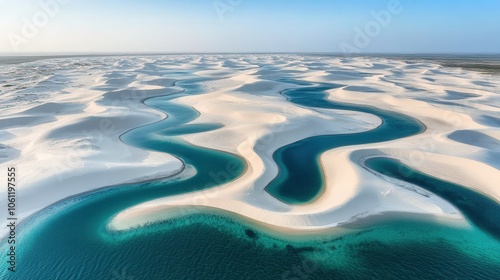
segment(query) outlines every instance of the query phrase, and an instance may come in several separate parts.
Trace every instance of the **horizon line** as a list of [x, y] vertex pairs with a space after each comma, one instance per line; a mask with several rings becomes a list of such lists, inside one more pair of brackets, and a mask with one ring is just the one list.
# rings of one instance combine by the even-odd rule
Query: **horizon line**
[[500, 52], [373, 52], [351, 53], [347, 54], [342, 52], [329, 52], [325, 51], [311, 52], [305, 52], [301, 51], [293, 52], [269, 52], [261, 51], [239, 52], [177, 52], [171, 51], [173, 52], [24, 52], [0, 52], [0, 57], [18, 57], [41, 56], [111, 56], [134, 55], [190, 55], [188, 54], [197, 55], [220, 55], [243, 54], [293, 54], [316, 55], [331, 55], [352, 56], [387, 55], [458, 55], [482, 55], [493, 56], [500, 55]]

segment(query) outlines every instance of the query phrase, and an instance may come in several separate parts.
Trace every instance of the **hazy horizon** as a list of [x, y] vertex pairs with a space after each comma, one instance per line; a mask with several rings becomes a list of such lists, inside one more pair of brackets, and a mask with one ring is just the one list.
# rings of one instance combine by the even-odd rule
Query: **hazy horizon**
[[131, 56], [152, 55], [150, 56], [163, 55], [235, 55], [239, 54], [246, 55], [272, 55], [276, 54], [305, 55], [321, 55], [344, 56], [431, 56], [455, 56], [459, 57], [464, 56], [475, 56], [500, 57], [500, 52], [423, 52], [419, 53], [389, 52], [372, 52], [348, 54], [347, 55], [341, 52], [0, 52], [0, 57], [38, 57], [46, 57], [59, 56], [63, 57], [70, 56]]

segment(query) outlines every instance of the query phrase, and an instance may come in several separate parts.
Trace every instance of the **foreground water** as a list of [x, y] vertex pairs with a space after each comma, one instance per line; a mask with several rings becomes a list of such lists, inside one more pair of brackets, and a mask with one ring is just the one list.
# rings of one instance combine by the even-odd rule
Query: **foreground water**
[[426, 189], [439, 196], [445, 199], [452, 204], [473, 223], [500, 241], [500, 225], [499, 221], [500, 215], [500, 205], [493, 199], [483, 194], [459, 185], [437, 179], [412, 169], [396, 160], [387, 158], [372, 158], [366, 161], [366, 166], [381, 174], [411, 183]]
[[[145, 104], [168, 113], [169, 118], [157, 123], [135, 129], [121, 137], [128, 144], [177, 155], [187, 165], [195, 166], [198, 172], [193, 177], [117, 186], [70, 198], [40, 212], [23, 223], [18, 236], [17, 270], [15, 274], [8, 272], [2, 263], [2, 279], [374, 279], [454, 279], [466, 279], [470, 278], [495, 279], [500, 275], [500, 244], [497, 240], [474, 225], [463, 227], [444, 225], [436, 221], [415, 217], [382, 217], [315, 235], [298, 237], [270, 231], [226, 213], [210, 212], [200, 209], [201, 213], [126, 232], [111, 232], [106, 226], [113, 216], [128, 207], [154, 198], [197, 190], [219, 184], [208, 175], [211, 171], [226, 170], [229, 164], [233, 171], [226, 180], [232, 180], [239, 176], [245, 168], [245, 162], [235, 155], [188, 145], [173, 137], [178, 134], [216, 129], [218, 124], [206, 124], [194, 127], [183, 125], [196, 117], [198, 112], [170, 101], [178, 96], [197, 93], [200, 79], [189, 79], [177, 85], [186, 90], [170, 96], [148, 99]], [[412, 124], [409, 129], [391, 137], [401, 137], [419, 132], [421, 128], [410, 118], [382, 111], [371, 111], [381, 116], [400, 118], [395, 122], [403, 125]], [[314, 154], [306, 156], [316, 180], [321, 180]], [[285, 171], [290, 169], [296, 158], [274, 157]], [[377, 164], [378, 172], [390, 172], [394, 166]], [[321, 93], [325, 88], [318, 86], [305, 92]], [[306, 200], [316, 195], [321, 184], [315, 184], [312, 193]], [[428, 183], [437, 188], [446, 182], [435, 180]], [[351, 106], [345, 109], [368, 110]], [[355, 135], [345, 141], [357, 141]], [[308, 138], [314, 140], [323, 141], [323, 138]], [[402, 180], [411, 180], [403, 176]]]

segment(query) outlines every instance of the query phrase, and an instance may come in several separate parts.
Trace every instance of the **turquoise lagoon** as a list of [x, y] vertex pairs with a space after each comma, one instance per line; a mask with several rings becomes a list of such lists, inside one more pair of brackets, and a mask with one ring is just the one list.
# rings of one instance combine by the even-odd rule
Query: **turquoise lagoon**
[[[381, 158], [370, 159], [366, 165], [372, 172], [417, 184], [455, 204], [471, 222], [465, 226], [451, 226], [428, 217], [388, 215], [361, 221], [325, 232], [300, 236], [271, 231], [236, 215], [200, 209], [199, 213], [124, 232], [115, 232], [108, 229], [107, 224], [113, 216], [126, 208], [155, 198], [208, 188], [224, 182], [214, 182], [209, 173], [215, 170], [236, 170], [223, 180], [233, 180], [242, 174], [246, 166], [245, 161], [236, 155], [193, 146], [179, 140], [175, 135], [217, 129], [221, 124], [208, 123], [194, 126], [183, 125], [199, 115], [194, 109], [173, 103], [172, 99], [185, 95], [202, 93], [198, 78], [189, 78], [175, 84], [180, 90], [170, 95], [146, 100], [147, 105], [167, 113], [169, 117], [162, 121], [134, 129], [123, 135], [121, 140], [131, 145], [172, 154], [198, 170], [195, 176], [187, 178], [164, 179], [134, 184], [114, 186], [68, 198], [45, 209], [25, 220], [19, 228], [16, 273], [9, 273], [2, 263], [1, 279], [474, 279], [500, 279], [500, 248], [498, 222], [500, 206], [490, 203], [486, 210], [475, 204], [489, 200], [483, 195], [422, 174], [403, 166], [399, 162]], [[351, 110], [372, 113], [382, 118], [383, 124], [375, 130], [355, 134], [312, 137], [284, 147], [277, 151], [274, 157], [280, 168], [279, 176], [267, 187], [267, 191], [279, 199], [291, 203], [307, 203], [321, 192], [322, 176], [317, 160], [321, 152], [339, 146], [396, 139], [421, 132], [425, 128], [417, 121], [403, 115], [375, 108], [327, 101], [324, 97], [324, 90], [338, 85], [310, 84], [295, 81], [301, 88], [282, 92], [292, 102], [305, 106]], [[458, 187], [459, 198], [449, 194], [449, 187]], [[298, 189], [296, 182], [311, 187], [306, 190]], [[468, 206], [463, 206], [463, 201], [475, 201]], [[406, 173], [412, 176], [401, 176], [402, 167]]]

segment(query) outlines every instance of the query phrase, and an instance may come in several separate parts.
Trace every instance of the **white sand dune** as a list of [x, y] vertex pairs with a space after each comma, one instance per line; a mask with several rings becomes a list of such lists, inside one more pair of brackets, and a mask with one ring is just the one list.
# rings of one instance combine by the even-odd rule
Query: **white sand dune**
[[[92, 89], [109, 81], [103, 76], [104, 69], [71, 71], [64, 67], [53, 66], [55, 71], [66, 73], [75, 79], [65, 89], [65, 94], [55, 90], [51, 95], [39, 100], [35, 96], [16, 106], [17, 112], [13, 110], [0, 116], [0, 127], [3, 135], [10, 135], [1, 139], [6, 148], [0, 149], [1, 167], [15, 166], [17, 170], [17, 216], [23, 217], [64, 198], [91, 190], [120, 183], [169, 176], [182, 170], [182, 163], [173, 156], [161, 153], [147, 151], [126, 145], [118, 138], [127, 130], [162, 119], [166, 116], [142, 104], [141, 99], [167, 93], [172, 89], [151, 91], [152, 86], [145, 84], [136, 76], [129, 87], [135, 94], [123, 94]], [[16, 91], [10, 94], [23, 97], [23, 92]], [[9, 93], [3, 93], [2, 100], [9, 100]], [[0, 207], [6, 209], [6, 200], [1, 200]], [[0, 195], [6, 197], [5, 188]], [[95, 61], [93, 65], [100, 65], [99, 61]], [[35, 63], [45, 63], [41, 61]]]
[[[120, 182], [168, 175], [179, 171], [182, 166], [174, 157], [133, 148], [118, 141], [118, 136], [128, 129], [160, 119], [165, 116], [139, 103], [142, 98], [171, 93], [178, 88], [169, 88], [177, 78], [161, 72], [167, 69], [186, 71], [212, 80], [201, 83], [203, 94], [179, 98], [174, 101], [192, 107], [201, 113], [193, 123], [221, 123], [223, 127], [216, 130], [180, 136], [184, 140], [195, 145], [231, 152], [243, 157], [249, 165], [245, 173], [236, 180], [211, 189], [148, 201], [125, 210], [112, 219], [110, 227], [121, 230], [210, 208], [228, 211], [277, 229], [304, 231], [328, 228], [364, 217], [387, 212], [420, 213], [463, 224], [463, 216], [449, 203], [417, 186], [375, 175], [364, 168], [363, 161], [373, 156], [386, 156], [395, 158], [417, 170], [474, 189], [500, 201], [500, 191], [494, 183], [500, 181], [499, 161], [490, 157], [499, 151], [500, 127], [495, 120], [500, 119], [498, 104], [499, 80], [485, 75], [459, 69], [449, 69], [427, 62], [410, 64], [403, 61], [369, 58], [344, 58], [289, 55], [182, 55], [147, 57], [109, 57], [99, 60], [88, 58], [88, 67], [67, 75], [73, 86], [67, 85], [62, 89], [68, 94], [57, 94], [43, 100], [35, 100], [25, 104], [5, 95], [15, 106], [0, 118], [0, 124], [6, 127], [2, 143], [11, 149], [2, 165], [15, 165], [19, 167], [20, 185], [19, 200], [34, 205], [21, 209], [26, 214], [69, 195]], [[326, 182], [322, 195], [313, 202], [302, 205], [288, 205], [268, 194], [263, 188], [276, 176], [278, 169], [271, 156], [280, 147], [311, 136], [359, 132], [375, 128], [381, 121], [376, 116], [356, 112], [298, 107], [279, 94], [282, 90], [299, 86], [275, 81], [282, 76], [312, 82], [326, 82], [338, 84], [338, 88], [330, 90], [327, 97], [333, 100], [373, 106], [400, 112], [419, 119], [427, 128], [425, 132], [414, 136], [387, 142], [343, 147], [325, 152], [320, 159]], [[63, 168], [52, 171], [43, 170], [65, 160], [66, 152], [88, 143], [94, 143]], [[105, 135], [81, 134], [82, 130], [105, 126], [108, 121], [114, 125]], [[40, 196], [49, 190], [53, 190], [54, 195]], [[188, 74], [180, 74], [179, 80]]]
[[[271, 159], [273, 151], [286, 144], [313, 135], [336, 133], [323, 130], [328, 124], [312, 125], [304, 115], [292, 110], [292, 105], [282, 104], [275, 110], [269, 105], [277, 101], [283, 102], [275, 94], [283, 89], [279, 83], [248, 78], [246, 83], [230, 94], [223, 88], [216, 92], [178, 101], [192, 106], [202, 113], [200, 120], [224, 123], [225, 127], [214, 132], [184, 137], [192, 144], [236, 152], [247, 160], [249, 167], [246, 173], [237, 180], [219, 187], [197, 193], [165, 198], [141, 204], [126, 210], [115, 217], [111, 225], [114, 229], [125, 229], [189, 212], [192, 206], [200, 206], [220, 209], [238, 214], [271, 226], [309, 230], [335, 226], [357, 217], [392, 211], [430, 214], [444, 218], [463, 219], [457, 210], [447, 202], [417, 187], [393, 180], [391, 184], [382, 180], [361, 168], [361, 162], [372, 156], [390, 156], [401, 160], [410, 166], [431, 175], [476, 189], [500, 201], [500, 191], [494, 183], [500, 181], [500, 171], [470, 156], [480, 147], [465, 146], [446, 137], [459, 128], [491, 131], [492, 129], [476, 123], [466, 112], [459, 112], [452, 106], [443, 106], [411, 99], [418, 94], [408, 93], [410, 88], [445, 92], [470, 87], [471, 83], [455, 76], [445, 79], [447, 72], [438, 77], [433, 73], [434, 80], [441, 79], [441, 84], [424, 84], [419, 75], [428, 73], [412, 68], [407, 70], [402, 62], [385, 61], [388, 66], [372, 75], [366, 74], [361, 60], [350, 65], [354, 71], [339, 74], [334, 72], [335, 78], [328, 74], [300, 75], [304, 80], [354, 84], [330, 92], [330, 99], [390, 109], [418, 118], [428, 127], [424, 133], [411, 137], [388, 142], [340, 148], [323, 153], [321, 161], [326, 178], [325, 190], [320, 198], [306, 205], [290, 206], [270, 196], [263, 189], [278, 171]], [[472, 109], [488, 103], [483, 102], [494, 95], [487, 90], [467, 89], [475, 92], [473, 101], [464, 102], [476, 113], [481, 111]], [[263, 138], [272, 134], [273, 141], [268, 142], [264, 151], [258, 149], [257, 142], [248, 139]], [[390, 81], [391, 71], [404, 68], [404, 75], [396, 75], [397, 85]], [[280, 130], [266, 128], [273, 124], [273, 120], [280, 120]], [[419, 67], [434, 69], [440, 66], [423, 64]], [[334, 123], [334, 128], [340, 129], [345, 120]], [[485, 78], [476, 73], [468, 73], [475, 78]], [[288, 133], [287, 126], [294, 126], [292, 133]], [[270, 117], [268, 111], [282, 116]], [[242, 93], [248, 94], [243, 101]], [[264, 116], [264, 122], [257, 116]], [[245, 119], [245, 115], [255, 116]], [[358, 123], [355, 127], [364, 127]], [[326, 115], [328, 110], [320, 113]], [[438, 100], [443, 98], [432, 96]]]

